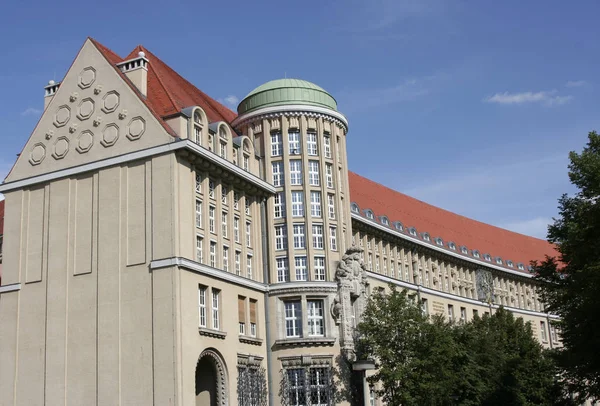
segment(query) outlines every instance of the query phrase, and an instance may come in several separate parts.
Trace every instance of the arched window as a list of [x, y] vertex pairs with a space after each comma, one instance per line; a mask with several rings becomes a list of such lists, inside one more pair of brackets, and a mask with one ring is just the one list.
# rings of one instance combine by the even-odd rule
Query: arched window
[[490, 254], [484, 254], [484, 259], [487, 261], [491, 261], [491, 257]]
[[448, 246], [451, 250], [456, 250], [456, 246], [454, 242], [450, 242], [449, 241]]
[[203, 123], [202, 116], [200, 112], [199, 111], [195, 111], [194, 116], [194, 122], [195, 124], [202, 125]]
[[412, 227], [408, 229], [409, 233], [409, 234], [413, 236], [417, 236], [417, 232], [416, 228]]
[[221, 125], [219, 128], [219, 137], [225, 140], [228, 140], [228, 134], [227, 130], [224, 125]]
[[518, 263], [517, 266], [519, 270], [524, 270], [525, 268], [524, 269], [524, 264], [522, 263]]
[[352, 203], [351, 206], [351, 211], [355, 213], [360, 213], [360, 209], [358, 205], [356, 203]]
[[476, 258], [480, 258], [480, 254], [478, 250], [473, 250], [473, 256]]
[[496, 257], [495, 260], [496, 264], [501, 265], [503, 264], [503, 260], [499, 257]]
[[443, 241], [440, 237], [436, 237], [435, 239], [435, 243], [439, 246], [443, 246], [444, 245]]
[[367, 218], [372, 220], [373, 218], [374, 220], [374, 214], [371, 210], [367, 209], [366, 211], [365, 209], [365, 214]]
[[429, 243], [430, 239], [430, 235], [426, 232], [423, 232], [425, 233], [422, 233], [422, 236], [423, 240], [428, 241]]
[[468, 248], [465, 246], [461, 246], [461, 253], [467, 255], [468, 255]]
[[507, 260], [506, 262], [507, 266], [511, 267], [512, 268], [514, 266], [512, 261], [511, 260]]
[[401, 222], [397, 221], [395, 222], [394, 223], [394, 228], [398, 231], [403, 231], [403, 226]]
[[387, 217], [385, 216], [381, 216], [380, 218], [380, 222], [384, 225], [389, 226], [389, 221]]

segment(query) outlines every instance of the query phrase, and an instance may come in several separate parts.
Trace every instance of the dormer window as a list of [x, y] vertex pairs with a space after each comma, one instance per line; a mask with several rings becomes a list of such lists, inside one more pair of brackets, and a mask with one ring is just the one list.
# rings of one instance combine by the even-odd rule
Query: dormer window
[[525, 270], [524, 265], [523, 263], [518, 263], [517, 266], [519, 270]]
[[367, 218], [373, 220], [374, 218], [374, 213], [370, 210], [365, 210], [365, 214]]
[[438, 238], [435, 238], [435, 242], [438, 246], [442, 246], [444, 245], [443, 241], [440, 237], [436, 237]]
[[226, 131], [225, 126], [220, 126], [219, 129], [219, 137], [225, 140], [229, 139], [228, 138], [227, 129]]
[[202, 125], [202, 117], [201, 115], [197, 110], [194, 114], [194, 123], [201, 125]]
[[450, 249], [455, 251], [456, 250], [456, 246], [454, 242], [450, 242], [449, 241], [448, 246]]
[[422, 233], [422, 237], [424, 241], [428, 241], [429, 243], [430, 239], [430, 235], [429, 234], [425, 232], [426, 233]]
[[397, 221], [395, 222], [394, 223], [394, 228], [398, 231], [403, 231], [403, 226], [401, 222]]
[[512, 268], [514, 265], [512, 261], [511, 260], [507, 260], [506, 262], [507, 266]]
[[389, 221], [387, 217], [383, 216], [380, 217], [380, 222], [384, 225], [389, 226]]
[[528, 267], [528, 271], [531, 272], [533, 271], [533, 268], [530, 264]]
[[360, 209], [359, 207], [356, 203], [352, 203], [351, 208], [352, 212], [356, 213], [360, 213]]
[[408, 230], [409, 232], [409, 234], [413, 236], [417, 236], [417, 230], [413, 227], [412, 227]]
[[491, 256], [488, 254], [484, 254], [484, 259], [487, 261], [491, 261]]
[[473, 256], [476, 258], [480, 258], [480, 254], [478, 250], [473, 250]]
[[468, 250], [466, 246], [461, 246], [461, 248], [460, 249], [462, 254], [468, 255]]
[[503, 264], [503, 262], [501, 258], [500, 257], [496, 257], [495, 260], [496, 264], [501, 265]]

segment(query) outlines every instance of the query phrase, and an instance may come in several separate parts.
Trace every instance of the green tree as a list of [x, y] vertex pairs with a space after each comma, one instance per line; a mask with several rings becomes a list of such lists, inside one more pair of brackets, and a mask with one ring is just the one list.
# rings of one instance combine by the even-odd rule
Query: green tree
[[547, 307], [547, 311], [557, 314], [562, 318], [557, 324], [560, 329], [564, 347], [556, 351], [557, 364], [565, 370], [562, 375], [571, 392], [577, 394], [579, 400], [592, 399], [600, 400], [600, 352], [596, 351], [600, 343], [600, 137], [595, 131], [588, 134], [588, 143], [580, 154], [574, 152], [570, 152], [569, 176], [571, 183], [578, 189], [577, 193], [571, 196], [565, 194], [559, 200], [559, 216], [549, 228], [548, 240], [556, 245], [559, 252], [558, 258], [548, 258], [540, 264], [534, 263], [534, 271], [540, 284], [541, 296]]

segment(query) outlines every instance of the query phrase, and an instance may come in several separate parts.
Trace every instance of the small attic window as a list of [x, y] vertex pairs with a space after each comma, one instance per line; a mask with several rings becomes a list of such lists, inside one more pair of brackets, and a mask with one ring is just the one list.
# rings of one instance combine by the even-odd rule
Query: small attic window
[[228, 138], [227, 130], [225, 129], [225, 125], [224, 127], [223, 125], [219, 127], [219, 134], [220, 138], [227, 140]]
[[496, 263], [500, 265], [504, 264], [503, 263], [503, 261], [500, 257], [496, 257], [495, 260]]
[[473, 256], [476, 258], [480, 258], [480, 254], [478, 250], [473, 250]]
[[415, 236], [417, 236], [417, 230], [413, 227], [412, 227], [408, 229], [410, 235]]
[[382, 217], [381, 215], [380, 220], [383, 225], [389, 226], [389, 221], [387, 217], [383, 216]]
[[435, 238], [435, 242], [438, 246], [442, 246], [444, 245], [443, 241], [440, 237], [436, 237], [438, 238]]
[[399, 231], [403, 231], [403, 226], [401, 222], [397, 221], [395, 222], [394, 223], [394, 228]]
[[428, 241], [429, 243], [430, 239], [430, 235], [426, 232], [421, 234], [423, 235], [422, 236], [423, 240]]
[[352, 203], [351, 208], [352, 212], [359, 213], [360, 213], [360, 209], [358, 205], [356, 203]]
[[512, 267], [510, 268], [514, 267], [514, 265], [512, 261], [511, 260], [507, 260], [506, 262], [507, 266]]
[[533, 271], [533, 268], [530, 264], [528, 267], [528, 271], [531, 272]]
[[194, 123], [201, 125], [202, 125], [202, 117], [200, 113], [201, 112], [196, 111], [194, 114]]
[[518, 263], [517, 266], [519, 270], [525, 270], [524, 265], [523, 263]]
[[365, 214], [368, 219], [374, 219], [374, 213], [370, 210], [365, 210]]
[[484, 254], [484, 259], [487, 261], [491, 261], [491, 257], [490, 254]]
[[456, 246], [454, 242], [450, 242], [449, 241], [448, 246], [450, 249], [455, 251], [456, 250]]
[[460, 248], [462, 253], [466, 255], [468, 255], [468, 248], [465, 246], [461, 246], [461, 248]]

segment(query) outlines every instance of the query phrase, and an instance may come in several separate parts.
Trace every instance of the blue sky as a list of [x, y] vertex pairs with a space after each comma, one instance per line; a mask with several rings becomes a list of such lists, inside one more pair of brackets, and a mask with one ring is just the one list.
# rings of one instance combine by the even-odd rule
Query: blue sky
[[588, 131], [600, 128], [597, 70], [600, 65], [600, 26], [596, 22], [600, 7], [597, 1], [445, 1], [441, 0], [309, 1], [297, 2], [266, 1], [192, 2], [90, 2], [74, 7], [71, 2], [8, 2], [3, 5], [0, 44], [3, 55], [0, 67], [0, 175], [3, 179], [36, 123], [43, 107], [43, 87], [49, 79], [61, 79], [87, 36], [92, 36], [122, 56], [141, 43], [208, 94], [232, 105], [260, 83], [287, 75], [315, 82], [333, 94], [350, 123], [348, 151], [350, 169], [383, 184], [443, 208], [483, 221], [530, 235], [545, 237], [547, 223], [557, 214], [556, 201], [563, 192], [573, 192], [567, 178], [568, 150], [582, 150]]

